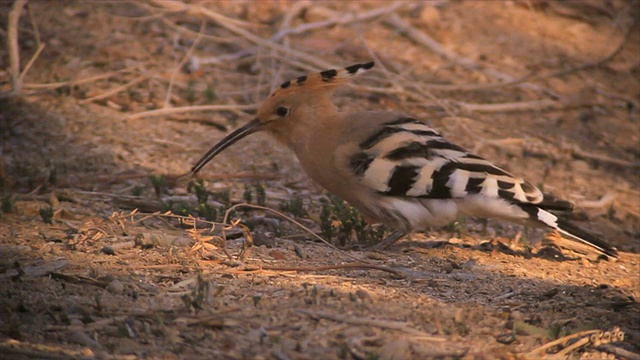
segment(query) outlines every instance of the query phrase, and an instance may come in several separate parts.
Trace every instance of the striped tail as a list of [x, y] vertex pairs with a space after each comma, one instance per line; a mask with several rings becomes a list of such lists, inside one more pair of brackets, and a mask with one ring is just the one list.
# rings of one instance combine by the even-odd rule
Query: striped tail
[[543, 209], [532, 206], [521, 206], [524, 210], [528, 212], [532, 220], [536, 221], [545, 225], [555, 230], [566, 238], [579, 242], [590, 247], [599, 253], [608, 257], [618, 258], [618, 254], [617, 249], [604, 240], [569, 222], [559, 218], [555, 215]]

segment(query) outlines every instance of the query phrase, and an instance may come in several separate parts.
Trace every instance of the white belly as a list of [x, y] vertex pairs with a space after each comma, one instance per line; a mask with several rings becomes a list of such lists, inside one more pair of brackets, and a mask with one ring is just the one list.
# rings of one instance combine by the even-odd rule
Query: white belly
[[387, 226], [391, 226], [397, 229], [401, 229], [409, 232], [414, 231], [422, 231], [429, 227], [440, 227], [449, 224], [457, 218], [458, 212], [458, 208], [456, 202], [450, 199], [405, 199], [390, 197], [383, 197], [378, 205], [382, 210], [384, 222]]

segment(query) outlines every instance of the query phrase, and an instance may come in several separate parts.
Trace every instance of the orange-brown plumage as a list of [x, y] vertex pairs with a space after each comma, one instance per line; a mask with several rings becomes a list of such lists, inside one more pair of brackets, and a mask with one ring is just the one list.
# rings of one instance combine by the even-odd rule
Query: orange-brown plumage
[[397, 230], [381, 243], [381, 247], [388, 246], [409, 232], [424, 230], [428, 227], [446, 225], [461, 215], [497, 218], [513, 222], [551, 228], [571, 239], [586, 244], [606, 256], [616, 256], [616, 250], [603, 240], [564, 221], [549, 211], [572, 211], [573, 204], [543, 193], [533, 185], [456, 145], [450, 143], [423, 122], [405, 114], [383, 111], [348, 113], [338, 112], [331, 98], [334, 88], [374, 66], [371, 62], [307, 75], [282, 83], [266, 100], [259, 109], [255, 118], [226, 137], [205, 154], [191, 170], [194, 175], [209, 161], [227, 147], [246, 136], [257, 131], [266, 131], [294, 152], [308, 176], [330, 192], [342, 198], [361, 211], [365, 216]]

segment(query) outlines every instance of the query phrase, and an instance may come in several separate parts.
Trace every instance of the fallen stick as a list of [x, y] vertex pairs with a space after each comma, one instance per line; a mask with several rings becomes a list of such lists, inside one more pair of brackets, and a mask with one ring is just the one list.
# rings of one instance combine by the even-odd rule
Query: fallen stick
[[241, 36], [251, 42], [255, 44], [269, 48], [273, 50], [281, 52], [290, 56], [297, 57], [321, 69], [327, 69], [332, 67], [332, 65], [315, 56], [307, 54], [273, 42], [267, 39], [265, 39], [246, 30], [236, 24], [229, 18], [201, 6], [188, 4], [173, 0], [152, 0], [151, 2], [160, 8], [168, 10], [181, 11], [192, 14], [196, 16], [205, 16], [228, 30]]
[[[301, 34], [310, 31], [330, 27], [336, 25], [343, 25], [355, 22], [365, 21], [386, 15], [394, 12], [408, 3], [402, 2], [395, 2], [388, 6], [379, 7], [371, 10], [356, 14], [351, 12], [345, 14], [341, 16], [337, 16], [332, 11], [327, 20], [319, 21], [311, 23], [306, 23], [293, 28], [284, 27], [270, 38], [271, 41], [277, 42], [285, 36], [291, 34]], [[309, 2], [299, 2], [307, 7], [311, 5]], [[330, 10], [322, 9], [327, 12]], [[284, 25], [286, 22], [282, 21]]]
[[206, 21], [202, 21], [201, 24], [200, 29], [196, 38], [191, 45], [187, 52], [183, 57], [174, 70], [171, 74], [163, 108], [167, 108], [169, 105], [175, 77], [181, 70], [185, 64], [189, 61], [192, 55], [194, 50], [198, 45], [202, 39], [202, 37], [206, 28]]
[[365, 318], [348, 317], [323, 311], [314, 311], [303, 309], [297, 309], [296, 311], [314, 318], [331, 320], [356, 325], [370, 326], [393, 330], [400, 331], [411, 335], [418, 336], [427, 340], [432, 341], [443, 342], [448, 341], [446, 337], [429, 334], [420, 330], [412, 328], [405, 322], [386, 320], [381, 320]]
[[561, 109], [568, 107], [570, 105], [554, 100], [544, 99], [542, 100], [538, 100], [519, 102], [506, 103], [488, 104], [477, 104], [461, 102], [456, 103], [468, 111], [485, 113], [504, 112], [518, 112], [535, 110], [542, 111], [540, 110]]
[[296, 266], [290, 267], [268, 266], [261, 266], [261, 269], [275, 271], [285, 271], [308, 272], [325, 271], [329, 270], [346, 269], [366, 269], [377, 270], [394, 274], [404, 279], [406, 278], [406, 275], [399, 271], [395, 269], [385, 266], [371, 264], [359, 263], [351, 263], [349, 264], [334, 265], [318, 266]]
[[[415, 28], [396, 14], [393, 14], [383, 21], [391, 26], [396, 28], [405, 33], [413, 41], [423, 46], [447, 60], [468, 69], [480, 71], [493, 78], [506, 82], [514, 82], [518, 80], [512, 76], [490, 68], [482, 66], [471, 59], [457, 54], [449, 50], [423, 32]], [[550, 93], [550, 91], [534, 84], [524, 82], [517, 85], [545, 93]]]
[[163, 116], [188, 112], [205, 111], [222, 111], [243, 110], [241, 111], [250, 110], [256, 110], [258, 105], [238, 105], [232, 104], [230, 105], [209, 105], [191, 106], [171, 108], [166, 108], [147, 111], [134, 114], [125, 117], [125, 120], [136, 120], [141, 118], [157, 116]]
[[22, 10], [27, 3], [27, 0], [16, 0], [11, 8], [8, 16], [7, 33], [7, 48], [9, 55], [9, 59], [10, 67], [9, 65], [12, 87], [13, 87], [12, 92], [15, 94], [19, 94], [22, 89], [22, 79], [20, 75], [20, 58], [18, 38], [19, 24], [19, 20]]
[[112, 96], [137, 84], [144, 81], [153, 76], [153, 72], [149, 71], [126, 83], [126, 84], [122, 85], [98, 95], [88, 98], [79, 101], [80, 104], [84, 104], [90, 102], [107, 98]]

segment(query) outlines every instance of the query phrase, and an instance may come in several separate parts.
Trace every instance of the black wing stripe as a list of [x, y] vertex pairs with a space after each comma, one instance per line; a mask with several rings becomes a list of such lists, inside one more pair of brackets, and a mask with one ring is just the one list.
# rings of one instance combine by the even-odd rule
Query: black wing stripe
[[432, 177], [433, 183], [431, 190], [426, 194], [421, 197], [427, 198], [442, 199], [451, 198], [451, 189], [446, 185], [450, 177], [456, 169], [456, 164], [449, 162], [433, 173]]
[[463, 148], [457, 145], [449, 143], [443, 139], [441, 140], [431, 140], [426, 143], [426, 146], [432, 149], [453, 150], [461, 152], [465, 154], [468, 152]]
[[479, 193], [482, 189], [482, 183], [483, 183], [485, 179], [483, 178], [469, 178], [467, 183], [465, 187], [465, 191], [470, 194], [475, 194]]
[[383, 127], [381, 130], [375, 133], [365, 140], [358, 145], [362, 150], [366, 150], [370, 149], [383, 140], [391, 135], [405, 130], [399, 128], [389, 127]]
[[372, 148], [380, 142], [394, 134], [403, 132], [410, 133], [414, 135], [427, 137], [432, 136], [440, 136], [437, 132], [430, 130], [408, 130], [401, 127], [395, 126], [385, 126], [379, 131], [373, 134], [359, 144], [359, 147], [363, 150], [367, 150]]
[[404, 196], [412, 188], [419, 173], [421, 167], [415, 166], [396, 166], [391, 177], [388, 182], [389, 189], [386, 193], [387, 195], [396, 196]]
[[498, 192], [498, 196], [505, 199], [510, 200], [514, 200], [515, 193], [513, 193], [513, 192], [501, 189], [499, 189]]
[[455, 166], [459, 169], [469, 171], [469, 172], [484, 173], [492, 175], [504, 176], [511, 177], [511, 175], [505, 171], [501, 169], [490, 164], [480, 163], [467, 163], [455, 162]]
[[384, 126], [392, 126], [405, 124], [410, 123], [425, 124], [420, 121], [414, 118], [408, 117], [402, 117], [395, 120], [384, 123]]
[[374, 156], [363, 153], [358, 153], [350, 158], [349, 165], [353, 170], [358, 177], [362, 177], [369, 167], [371, 163], [375, 158]]
[[427, 146], [421, 143], [417, 142], [413, 142], [407, 145], [396, 149], [388, 153], [385, 158], [389, 160], [396, 161], [402, 160], [410, 158], [423, 158], [430, 159], [431, 155]]
[[509, 190], [514, 188], [515, 187], [515, 183], [513, 182], [498, 180], [497, 181], [498, 187], [501, 189], [505, 190]]

